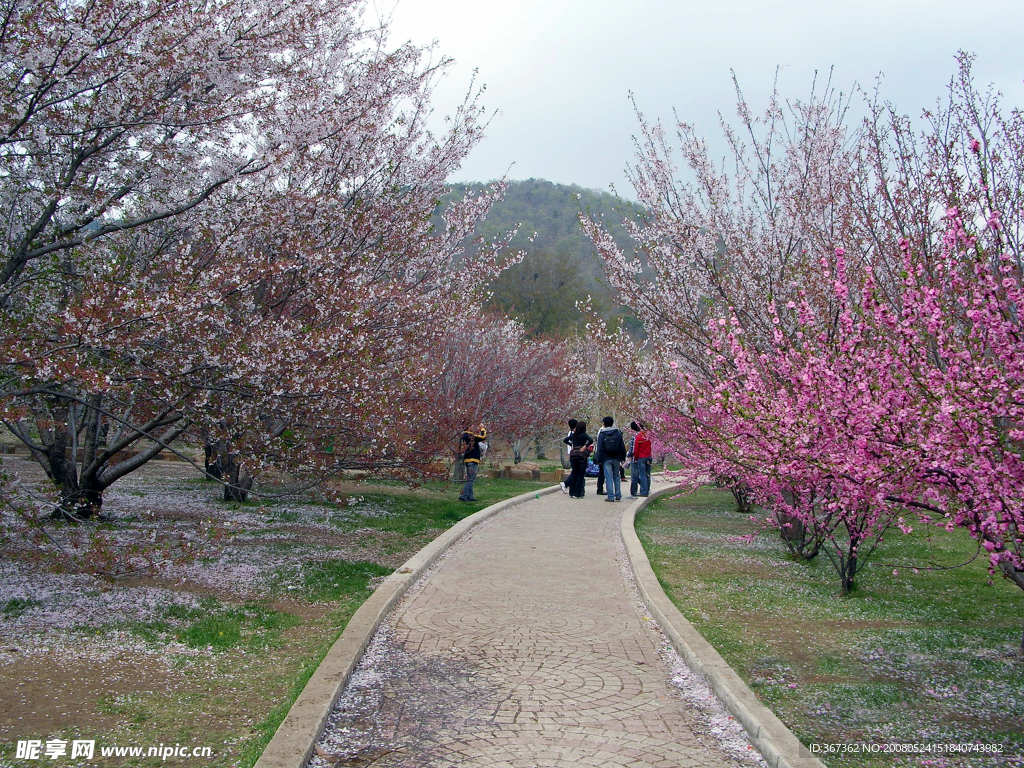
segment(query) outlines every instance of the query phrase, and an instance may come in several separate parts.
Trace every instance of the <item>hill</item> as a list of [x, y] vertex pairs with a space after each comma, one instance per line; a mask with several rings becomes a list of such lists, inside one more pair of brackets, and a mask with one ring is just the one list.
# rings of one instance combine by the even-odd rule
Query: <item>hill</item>
[[[623, 216], [638, 216], [642, 213], [636, 205], [609, 193], [535, 179], [510, 182], [503, 200], [495, 204], [485, 220], [478, 225], [476, 234], [491, 240], [514, 229], [518, 231], [509, 248], [527, 252], [523, 262], [510, 268], [491, 284], [491, 305], [524, 323], [531, 335], [563, 337], [581, 329], [585, 321], [574, 305], [589, 296], [599, 314], [608, 321], [621, 322], [632, 332], [639, 332], [639, 323], [620, 307], [605, 279], [603, 267], [590, 241], [580, 230], [578, 216], [581, 211], [596, 217], [603, 217], [620, 248], [630, 253], [635, 247], [622, 225]], [[451, 198], [461, 198], [467, 191], [482, 189], [484, 184], [457, 184], [452, 186]]]

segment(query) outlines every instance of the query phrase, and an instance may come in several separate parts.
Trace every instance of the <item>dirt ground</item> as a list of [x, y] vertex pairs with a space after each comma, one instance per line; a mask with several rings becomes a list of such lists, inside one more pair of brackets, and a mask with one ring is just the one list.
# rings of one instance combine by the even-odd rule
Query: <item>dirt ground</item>
[[[338, 525], [346, 510], [297, 502], [237, 505], [219, 501], [219, 486], [203, 480], [193, 467], [179, 462], [154, 462], [111, 487], [105, 498], [103, 523], [49, 527], [50, 538], [33, 538], [24, 530], [7, 524], [0, 561], [0, 714], [0, 765], [39, 765], [15, 759], [18, 740], [96, 739], [95, 759], [83, 762], [61, 756], [47, 765], [158, 764], [162, 760], [99, 756], [102, 747], [173, 745], [210, 747], [214, 756], [202, 765], [229, 766], [251, 761], [291, 700], [303, 672], [313, 668], [365, 594], [327, 600], [309, 591], [308, 568], [316, 561], [367, 562], [394, 569], [425, 542], [380, 531], [341, 532]], [[25, 460], [5, 455], [3, 469], [16, 472], [27, 487], [42, 483], [40, 468]], [[58, 543], [67, 555], [39, 554], [33, 548], [56, 550]]]

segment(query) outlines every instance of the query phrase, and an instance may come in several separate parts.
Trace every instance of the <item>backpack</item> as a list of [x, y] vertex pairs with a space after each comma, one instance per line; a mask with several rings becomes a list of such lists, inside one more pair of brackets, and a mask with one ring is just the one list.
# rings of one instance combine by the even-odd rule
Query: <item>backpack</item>
[[617, 429], [610, 429], [601, 433], [601, 454], [602, 460], [613, 459], [621, 460], [625, 458], [626, 454], [626, 450], [621, 431]]

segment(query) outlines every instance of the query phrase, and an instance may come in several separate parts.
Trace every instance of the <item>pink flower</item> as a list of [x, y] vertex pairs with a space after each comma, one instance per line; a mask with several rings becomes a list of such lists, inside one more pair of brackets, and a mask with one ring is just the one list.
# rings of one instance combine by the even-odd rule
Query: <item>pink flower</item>
[[981, 147], [979, 139], [973, 139], [970, 144], [971, 151], [975, 154], [980, 154], [980, 147]]

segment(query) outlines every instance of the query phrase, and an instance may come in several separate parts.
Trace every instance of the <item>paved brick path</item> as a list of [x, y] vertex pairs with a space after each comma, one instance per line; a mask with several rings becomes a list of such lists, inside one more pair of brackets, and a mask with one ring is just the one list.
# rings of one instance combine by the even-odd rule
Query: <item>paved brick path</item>
[[503, 512], [478, 527], [407, 596], [380, 632], [337, 707], [312, 763], [427, 768], [462, 766], [505, 768], [541, 768], [547, 766], [614, 766], [678, 768], [750, 765], [750, 756], [740, 762], [711, 735], [705, 719], [684, 702], [659, 651], [662, 636], [641, 613], [623, 576], [616, 539], [624, 502], [611, 505], [594, 495], [592, 485], [583, 501], [557, 493]]

